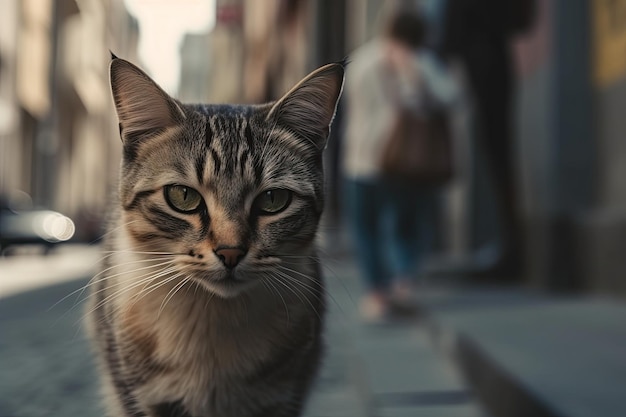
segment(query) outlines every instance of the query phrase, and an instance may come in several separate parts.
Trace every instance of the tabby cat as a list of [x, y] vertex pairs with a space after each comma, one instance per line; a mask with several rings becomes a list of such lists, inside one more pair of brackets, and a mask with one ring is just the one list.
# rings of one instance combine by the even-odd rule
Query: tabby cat
[[184, 416], [194, 417], [299, 416], [320, 361], [322, 320], [324, 313], [324, 289], [314, 242], [324, 202], [322, 154], [343, 85], [344, 67], [342, 63], [329, 64], [311, 73], [278, 101], [262, 105], [185, 105], [172, 98], [135, 65], [114, 56], [110, 66], [111, 85], [123, 144], [118, 203], [106, 242], [107, 254], [101, 271], [92, 281], [88, 324], [101, 366], [106, 405], [111, 416]]

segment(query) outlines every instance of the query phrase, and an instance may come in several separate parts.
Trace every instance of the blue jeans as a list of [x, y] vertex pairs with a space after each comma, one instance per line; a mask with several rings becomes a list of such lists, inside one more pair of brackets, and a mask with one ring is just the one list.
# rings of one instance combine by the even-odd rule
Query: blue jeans
[[409, 277], [415, 274], [421, 260], [431, 248], [434, 236], [438, 194], [437, 190], [429, 187], [415, 187], [383, 180], [374, 180], [370, 181], [352, 180], [347, 183], [348, 210], [347, 215], [353, 238], [353, 243], [361, 273], [369, 290], [386, 292], [389, 288], [394, 277]]

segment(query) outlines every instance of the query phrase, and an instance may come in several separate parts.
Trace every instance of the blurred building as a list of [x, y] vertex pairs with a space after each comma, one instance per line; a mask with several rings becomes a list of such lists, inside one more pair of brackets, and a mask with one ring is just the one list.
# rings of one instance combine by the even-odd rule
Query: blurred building
[[[626, 257], [622, 253], [626, 245], [626, 145], [622, 138], [626, 129], [626, 118], [623, 113], [626, 103], [626, 0], [609, 1], [595, 0], [537, 0], [537, 12], [535, 24], [531, 32], [515, 41], [514, 48], [518, 78], [515, 114], [516, 160], [521, 186], [526, 242], [527, 273], [525, 283], [539, 288], [558, 291], [592, 292], [626, 295]], [[346, 54], [372, 36], [376, 29], [378, 13], [385, 2], [373, 0], [347, 0], [341, 4], [318, 2], [316, 57], [329, 52], [334, 40]], [[471, 233], [483, 233], [479, 238], [498, 240], [494, 202], [486, 201], [480, 206], [486, 210], [478, 224], [482, 230], [476, 232], [476, 220], [468, 215], [452, 226], [466, 231], [450, 230], [450, 234], [466, 239], [465, 250], [471, 250], [476, 237]], [[470, 199], [486, 197], [465, 191], [458, 195], [465, 196], [462, 202], [456, 201], [465, 212], [474, 204]], [[336, 41], [337, 31], [331, 31], [333, 19], [342, 19], [343, 36]], [[462, 187], [467, 188], [479, 178], [464, 178]], [[433, 6], [438, 0], [422, 0], [414, 3]], [[334, 10], [321, 19], [319, 11], [326, 8]], [[325, 44], [324, 34], [331, 38]], [[468, 160], [469, 165], [481, 162]]]
[[[626, 123], [622, 110], [626, 104], [626, 0], [537, 0], [538, 14], [534, 30], [515, 44], [518, 79], [516, 119], [517, 145], [516, 162], [522, 185], [529, 271], [527, 283], [546, 289], [626, 294], [626, 257], [620, 253], [626, 245], [626, 147], [622, 138]], [[109, 50], [136, 63], [137, 23], [127, 12], [122, 0], [3, 0], [0, 4], [0, 194], [21, 190], [31, 195], [35, 204], [57, 209], [78, 220], [79, 232], [81, 223], [97, 222], [109, 199], [108, 192], [116, 178], [121, 148], [108, 83]], [[378, 0], [216, 0], [216, 27], [208, 33], [188, 35], [183, 44], [179, 98], [192, 102], [261, 102], [279, 97], [311, 70], [328, 62], [341, 60], [375, 33], [380, 8], [389, 2]], [[341, 197], [337, 158], [341, 151], [342, 112], [340, 107], [326, 156], [331, 195], [328, 204], [331, 221], [338, 221]], [[483, 234], [498, 234], [491, 224], [481, 224]], [[456, 222], [454, 229], [468, 228], [467, 224]], [[487, 209], [487, 221], [494, 220]], [[461, 209], [472, 205], [466, 200]]]
[[181, 80], [179, 88], [178, 97], [182, 102], [189, 103], [198, 103], [207, 102], [210, 95], [210, 90], [213, 58], [210, 45], [211, 39], [211, 32], [203, 34], [187, 34], [183, 41], [181, 49]]
[[131, 58], [135, 55], [137, 26], [126, 12], [121, 0], [34, 0], [16, 1], [2, 1], [0, 16], [2, 29], [0, 52], [2, 66], [1, 102], [4, 109], [0, 138], [2, 161], [0, 168], [0, 192], [9, 195], [18, 189], [30, 195], [35, 205], [56, 209], [74, 218], [78, 224], [77, 237], [91, 238], [97, 231], [97, 224], [109, 199], [108, 192], [116, 176], [121, 152], [115, 117], [110, 98], [108, 75], [109, 50]]
[[538, 21], [532, 36], [517, 45], [520, 80], [518, 118], [519, 159], [525, 200], [525, 212], [528, 228], [528, 257], [531, 268], [530, 280], [541, 287], [558, 290], [599, 292], [605, 294], [626, 294], [626, 258], [623, 254], [626, 243], [626, 144], [623, 139], [626, 128], [624, 110], [626, 104], [626, 1], [540, 0]]
[[315, 65], [312, 58], [316, 50], [314, 41], [315, 13], [318, 2], [303, 0], [269, 0], [261, 2], [252, 0], [216, 0], [216, 24], [213, 30], [205, 35], [187, 35], [182, 48], [182, 71], [180, 97], [183, 101], [200, 101], [218, 103], [260, 103], [275, 99], [294, 85]]
[[22, 151], [24, 147], [20, 142], [18, 134], [20, 127], [20, 106], [18, 101], [16, 84], [17, 56], [19, 29], [20, 4], [18, 0], [5, 0], [0, 11], [0, 189], [3, 193], [10, 189], [21, 188], [21, 183], [29, 183], [30, 166], [25, 167], [17, 161], [22, 159]]
[[[514, 42], [516, 72], [518, 76], [515, 114], [516, 160], [521, 186], [526, 242], [527, 273], [524, 283], [541, 289], [571, 292], [594, 292], [607, 295], [626, 295], [626, 257], [622, 253], [626, 247], [626, 145], [623, 139], [626, 129], [626, 55], [626, 0], [537, 0], [537, 14], [534, 29]], [[349, 52], [375, 33], [378, 12], [385, 2], [370, 0], [346, 0], [345, 43]], [[477, 214], [479, 218], [466, 215], [455, 223], [449, 233], [466, 240], [461, 246], [467, 251], [497, 239], [496, 211], [492, 201], [483, 201], [477, 205], [485, 212]], [[457, 211], [468, 211], [477, 204], [471, 199], [491, 199], [483, 193], [473, 193], [468, 189], [484, 179], [472, 177], [477, 170], [466, 170], [471, 178], [460, 179], [462, 201], [456, 199]], [[465, 155], [466, 164], [480, 164], [480, 160]], [[436, 5], [438, 0], [422, 0], [415, 3]], [[478, 187], [490, 188], [485, 183]]]

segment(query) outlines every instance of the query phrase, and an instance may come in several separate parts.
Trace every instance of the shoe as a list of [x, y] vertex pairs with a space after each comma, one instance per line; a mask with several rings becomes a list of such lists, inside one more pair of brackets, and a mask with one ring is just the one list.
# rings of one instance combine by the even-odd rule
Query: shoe
[[393, 287], [392, 285], [391, 300], [399, 304], [412, 303], [413, 301], [413, 292], [414, 294], [413, 286], [411, 283], [411, 279], [403, 278], [394, 280]]
[[397, 318], [411, 318], [417, 316], [417, 305], [414, 298], [414, 290], [409, 280], [403, 279], [395, 282], [392, 289], [392, 293], [389, 302], [389, 309], [391, 314]]
[[360, 303], [359, 309], [361, 317], [364, 322], [372, 324], [384, 322], [387, 317], [388, 309], [388, 301], [383, 295], [376, 293], [370, 293], [363, 297]]

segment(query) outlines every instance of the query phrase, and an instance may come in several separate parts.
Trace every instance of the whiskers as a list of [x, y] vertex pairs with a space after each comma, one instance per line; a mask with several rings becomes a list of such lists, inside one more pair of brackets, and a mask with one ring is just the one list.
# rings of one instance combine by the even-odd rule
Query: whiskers
[[[64, 312], [63, 317], [83, 305], [86, 300], [91, 299], [76, 325], [100, 309], [102, 318], [108, 319], [124, 311], [132, 310], [136, 304], [148, 300], [153, 306], [154, 316], [157, 320], [173, 305], [178, 306], [179, 295], [190, 295], [190, 301], [202, 303], [199, 308], [208, 309], [212, 299], [221, 295], [201, 280], [219, 272], [207, 266], [202, 267], [189, 263], [188, 254], [156, 250], [147, 244], [119, 250], [103, 250], [100, 262], [103, 268], [84, 285], [62, 298], [49, 309], [54, 308], [69, 298], [75, 296], [74, 304]], [[351, 301], [350, 293], [340, 277], [329, 265], [333, 260], [322, 256], [323, 262], [314, 254], [277, 253], [261, 258], [241, 271], [241, 277], [248, 281], [260, 283], [284, 310], [287, 321], [293, 322], [294, 318], [303, 311], [300, 306], [298, 314], [294, 308], [301, 305], [320, 319], [329, 302], [334, 305], [341, 314], [345, 315], [344, 308], [334, 295], [325, 291], [319, 274], [319, 270], [331, 271], [326, 276], [336, 282], [340, 282]], [[255, 299], [237, 295], [237, 302], [252, 303]], [[339, 297], [345, 302], [346, 297]], [[246, 293], [247, 289], [242, 291], [242, 295]]]
[[[284, 254], [278, 255], [279, 260], [277, 266], [284, 268], [295, 268], [297, 271], [299, 266], [305, 266], [309, 267], [314, 266], [319, 267], [324, 273], [324, 277], [331, 279], [335, 282], [339, 283], [347, 296], [351, 304], [356, 305], [351, 293], [344, 281], [342, 277], [334, 267], [341, 267], [341, 261], [333, 258], [327, 255], [324, 250], [318, 248], [317, 251], [321, 253], [321, 256], [315, 255], [290, 255]], [[340, 306], [336, 301], [335, 303], [339, 308]]]
[[[157, 315], [157, 319], [159, 318], [163, 310], [167, 306], [168, 302], [172, 300], [178, 291], [191, 282], [195, 282], [189, 275], [182, 271], [181, 271], [173, 277], [167, 282], [171, 282], [172, 280], [180, 278], [180, 281], [173, 286], [168, 292], [163, 299], [159, 308]], [[188, 285], [188, 291], [191, 286], [192, 285]]]
[[[315, 256], [299, 255], [279, 255], [275, 263], [259, 272], [262, 283], [268, 291], [276, 295], [283, 305], [288, 319], [290, 319], [289, 305], [294, 305], [289, 300], [295, 298], [301, 304], [306, 306], [321, 320], [321, 312], [319, 308], [326, 308], [329, 298], [343, 315], [345, 313], [339, 302], [329, 292], [325, 291], [322, 281], [317, 275], [317, 270], [310, 274], [303, 271], [301, 267], [305, 266], [304, 270], [316, 269], [325, 265]], [[350, 295], [344, 284], [345, 291]]]
[[[105, 311], [107, 316], [117, 313], [123, 307], [114, 301], [124, 297], [130, 297], [124, 308], [130, 307], [156, 290], [177, 280], [189, 281], [189, 277], [185, 270], [176, 263], [176, 259], [183, 254], [161, 251], [152, 251], [138, 246], [137, 250], [120, 250], [104, 251], [99, 263], [103, 265], [103, 269], [91, 278], [85, 285], [66, 295], [48, 309], [51, 310], [72, 296], [76, 296], [74, 303], [61, 317], [62, 318], [73, 311], [87, 300], [92, 298], [92, 303], [82, 316], [77, 320], [76, 325], [80, 324], [85, 318], [97, 310], [106, 306]], [[166, 295], [167, 301], [171, 299], [169, 291]], [[126, 259], [122, 262], [117, 258], [121, 256]]]

